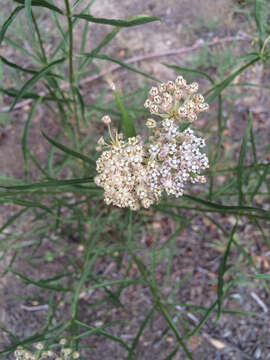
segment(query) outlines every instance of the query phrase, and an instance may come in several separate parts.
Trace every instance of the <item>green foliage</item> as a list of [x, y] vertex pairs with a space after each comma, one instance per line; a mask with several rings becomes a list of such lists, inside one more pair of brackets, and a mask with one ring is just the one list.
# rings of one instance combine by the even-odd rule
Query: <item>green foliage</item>
[[[207, 82], [206, 101], [212, 103], [217, 102], [217, 113], [212, 112], [205, 131], [209, 138], [209, 154], [211, 161], [209, 176], [209, 188], [198, 195], [185, 195], [178, 201], [164, 200], [152, 210], [135, 213], [105, 206], [102, 201], [103, 191], [95, 185], [96, 136], [102, 126], [96, 123], [96, 119], [109, 113], [129, 137], [136, 136], [135, 128], [141, 125], [133, 119], [148, 116], [147, 112], [138, 106], [146, 96], [148, 86], [122, 95], [113, 87], [114, 98], [107, 102], [105, 91], [91, 103], [86, 103], [79, 83], [86, 73], [97, 74], [88, 66], [93, 62], [115, 63], [147, 79], [159, 81], [156, 77], [132, 66], [128, 62], [100, 53], [117, 35], [123, 28], [141, 25], [161, 20], [156, 17], [145, 15], [134, 16], [125, 20], [100, 18], [89, 15], [90, 3], [79, 13], [73, 13], [82, 1], [78, 0], [72, 5], [66, 0], [62, 10], [46, 0], [13, 0], [18, 4], [4, 20], [0, 33], [0, 43], [5, 43], [28, 60], [24, 65], [1, 55], [0, 60], [0, 78], [5, 79], [4, 72], [8, 71], [20, 80], [12, 87], [1, 86], [0, 92], [12, 99], [10, 111], [25, 98], [32, 101], [22, 133], [21, 143], [24, 162], [24, 179], [16, 179], [0, 174], [0, 205], [7, 208], [12, 205], [16, 210], [0, 228], [0, 247], [1, 259], [12, 253], [4, 273], [12, 273], [24, 283], [38, 288], [41, 294], [50, 294], [48, 305], [49, 309], [46, 324], [40, 331], [24, 339], [20, 339], [7, 329], [1, 329], [12, 338], [12, 344], [0, 352], [4, 356], [11, 354], [18, 345], [27, 346], [41, 340], [50, 350], [62, 336], [66, 335], [73, 350], [84, 350], [83, 340], [96, 334], [123, 347], [127, 360], [136, 359], [136, 352], [142, 337], [157, 314], [165, 321], [167, 329], [163, 334], [171, 333], [178, 344], [170, 349], [166, 359], [174, 359], [181, 348], [188, 360], [193, 358], [187, 342], [194, 334], [198, 333], [215, 312], [218, 320], [223, 313], [250, 316], [255, 314], [223, 308], [223, 302], [230, 290], [245, 278], [244, 273], [232, 280], [226, 281], [227, 272], [238, 273], [237, 265], [231, 264], [230, 257], [233, 251], [255, 272], [247, 277], [260, 279], [267, 292], [268, 274], [260, 274], [247, 246], [239, 240], [237, 227], [242, 220], [253, 223], [264, 237], [265, 243], [270, 246], [265, 229], [270, 220], [270, 213], [253, 200], [258, 196], [267, 199], [270, 193], [269, 181], [270, 165], [264, 161], [264, 155], [269, 149], [269, 145], [261, 155], [257, 153], [252, 114], [239, 140], [237, 156], [229, 158], [222, 146], [229, 116], [234, 112], [235, 97], [227, 114], [223, 111], [225, 101], [232, 98], [233, 90], [238, 86], [264, 86], [259, 84], [242, 83], [234, 84], [235, 79], [254, 64], [269, 61], [267, 18], [263, 10], [264, 0], [254, 1], [253, 20], [256, 25], [259, 45], [257, 49], [240, 57], [235, 56], [231, 47], [210, 60], [212, 54], [206, 45], [192, 68], [177, 64], [162, 64], [177, 73], [186, 75], [191, 79], [198, 77]], [[179, 302], [176, 295], [180, 283], [189, 280], [190, 275], [171, 285], [171, 293], [167, 296], [165, 290], [171, 279], [174, 257], [182, 252], [177, 247], [176, 239], [187, 229], [191, 230], [197, 214], [211, 222], [228, 240], [221, 257], [217, 278], [216, 300], [209, 307]], [[82, 320], [81, 299], [85, 294], [103, 291], [99, 299], [88, 304], [94, 311], [105, 304], [110, 309], [126, 310], [121, 298], [124, 290], [131, 287], [146, 288], [151, 297], [151, 303], [142, 315], [143, 319], [130, 343], [114, 333], [113, 327], [124, 322], [118, 321], [108, 321], [100, 326], [93, 326]], [[46, 161], [40, 161], [30, 147], [31, 130], [38, 108], [45, 109], [55, 120], [58, 135], [51, 135], [46, 124], [41, 131], [48, 149]], [[138, 241], [158, 212], [175, 222], [175, 231], [162, 243], [154, 242], [148, 247]], [[61, 270], [50, 278], [34, 279], [16, 267], [16, 258], [21, 257], [32, 269], [47, 262], [57, 262], [63, 253], [66, 261], [60, 262]], [[46, 40], [37, 17], [37, 10], [42, 13], [50, 14], [58, 35], [51, 53], [44, 50]], [[88, 27], [90, 23], [114, 26], [113, 30], [91, 51], [86, 50]], [[19, 13], [25, 17], [32, 42], [26, 50], [14, 34], [8, 36], [16, 22]], [[107, 260], [115, 264], [121, 275], [118, 279], [96, 271], [97, 263]], [[85, 21], [78, 54], [74, 53], [74, 28], [81, 19]], [[60, 320], [56, 313], [62, 301], [69, 307], [69, 319]], [[197, 313], [201, 316], [197, 324], [188, 322], [183, 315], [187, 313]], [[48, 251], [35, 256], [48, 239], [56, 251]], [[233, 220], [235, 225], [228, 231], [218, 214]], [[161, 264], [165, 268], [164, 274], [157, 280], [158, 268]], [[6, 115], [0, 115], [0, 126], [6, 122]], [[22, 248], [31, 249], [31, 256], [23, 253]], [[220, 176], [225, 177], [225, 183], [214, 181]], [[30, 229], [24, 230], [24, 223], [31, 223]], [[138, 272], [133, 277], [130, 270], [135, 267]], [[177, 305], [185, 308], [179, 316]], [[216, 68], [214, 77], [209, 70], [212, 66]], [[76, 252], [79, 246], [84, 250], [79, 256]], [[123, 253], [127, 258], [127, 265], [123, 266]], [[190, 124], [183, 123], [182, 130]], [[32, 176], [33, 168], [38, 175]], [[75, 238], [74, 243], [67, 240]], [[68, 79], [68, 85], [62, 81]]]

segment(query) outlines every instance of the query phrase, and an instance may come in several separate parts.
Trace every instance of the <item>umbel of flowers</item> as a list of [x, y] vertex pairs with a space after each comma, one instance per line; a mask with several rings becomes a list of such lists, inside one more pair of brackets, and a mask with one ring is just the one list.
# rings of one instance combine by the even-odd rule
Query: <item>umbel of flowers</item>
[[152, 87], [144, 106], [149, 109], [151, 114], [156, 117], [147, 119], [146, 125], [152, 133], [144, 143], [139, 135], [125, 140], [123, 134], [111, 128], [111, 118], [107, 115], [101, 119], [108, 127], [110, 140], [106, 143], [103, 137], [99, 139], [97, 150], [102, 152], [96, 163], [98, 174], [95, 178], [95, 183], [104, 189], [104, 198], [107, 205], [112, 204], [119, 207], [127, 207], [133, 210], [138, 210], [142, 207], [148, 208], [153, 204], [158, 203], [164, 193], [178, 197], [183, 195], [186, 183], [202, 183], [206, 181], [201, 172], [209, 167], [208, 159], [206, 155], [200, 151], [205, 145], [205, 141], [201, 138], [195, 136], [193, 130], [189, 129], [179, 131], [179, 125], [186, 122], [190, 123], [197, 119], [198, 114], [203, 111], [208, 110], [209, 106], [205, 103], [202, 95], [198, 93], [198, 83], [187, 84], [183, 77], [179, 76], [174, 82], [170, 81], [166, 84], [162, 83], [158, 87]]
[[33, 351], [28, 350], [20, 346], [16, 349], [14, 353], [16, 360], [39, 360], [43, 359], [60, 360], [72, 360], [79, 359], [81, 354], [77, 351], [72, 351], [72, 349], [68, 347], [66, 347], [67, 341], [66, 339], [61, 339], [58, 345], [62, 348], [58, 352], [50, 350], [46, 350], [43, 343], [39, 343], [35, 344], [35, 350]]

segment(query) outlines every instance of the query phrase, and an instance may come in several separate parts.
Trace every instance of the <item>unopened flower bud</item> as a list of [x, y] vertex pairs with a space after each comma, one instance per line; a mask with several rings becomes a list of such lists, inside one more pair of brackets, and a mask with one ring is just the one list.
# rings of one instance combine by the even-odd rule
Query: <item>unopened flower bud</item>
[[150, 107], [152, 103], [149, 99], [147, 99], [144, 104], [145, 109], [146, 108], [150, 108]]
[[111, 118], [107, 115], [106, 115], [102, 117], [102, 122], [107, 125], [109, 125], [111, 122]]
[[177, 77], [175, 82], [177, 86], [181, 88], [185, 88], [186, 84], [186, 80], [181, 76], [179, 76]]
[[198, 91], [199, 86], [198, 83], [195, 82], [191, 84], [186, 87], [186, 89], [187, 93], [192, 94]]
[[79, 359], [80, 355], [79, 352], [74, 352], [72, 355], [73, 359]]
[[199, 112], [206, 111], [209, 109], [209, 105], [206, 103], [203, 103], [199, 104], [197, 108]]
[[174, 90], [175, 86], [174, 82], [172, 81], [168, 81], [166, 87], [167, 87], [167, 91], [172, 92]]
[[192, 122], [196, 120], [197, 119], [197, 115], [194, 113], [189, 113], [187, 117], [190, 122]]
[[150, 118], [146, 121], [146, 125], [149, 129], [154, 128], [158, 125], [157, 124], [155, 120], [151, 118]]
[[150, 93], [150, 96], [154, 97], [154, 96], [158, 95], [158, 88], [156, 87], [152, 87], [150, 90], [149, 95]]
[[183, 91], [179, 89], [176, 89], [174, 92], [174, 96], [177, 100], [181, 100], [183, 96]]
[[159, 91], [162, 93], [166, 92], [167, 88], [166, 84], [165, 83], [161, 83], [159, 86]]
[[98, 141], [97, 140], [98, 145], [102, 146], [106, 143], [105, 142], [103, 137], [100, 137]]

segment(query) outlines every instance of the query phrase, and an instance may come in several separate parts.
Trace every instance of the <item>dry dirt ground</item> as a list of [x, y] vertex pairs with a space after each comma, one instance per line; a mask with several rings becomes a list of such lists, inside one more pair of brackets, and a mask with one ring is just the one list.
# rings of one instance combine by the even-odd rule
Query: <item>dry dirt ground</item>
[[[244, 18], [234, 15], [234, 3], [229, 0], [166, 0], [123, 1], [106, 0], [95, 2], [92, 8], [93, 15], [104, 17], [124, 18], [141, 13], [162, 17], [164, 24], [155, 23], [121, 32], [105, 51], [107, 53], [124, 59], [139, 55], [162, 52], [189, 46], [201, 40], [234, 36], [241, 30], [248, 31], [249, 27]], [[245, 311], [257, 312], [257, 316], [222, 315], [218, 325], [214, 324], [214, 318], [203, 327], [199, 335], [194, 336], [188, 344], [195, 360], [270, 359], [270, 299], [260, 283], [254, 282], [251, 287], [239, 286], [225, 299], [224, 308]], [[176, 290], [179, 303], [189, 303], [204, 306], [210, 306], [216, 298], [216, 279], [222, 252], [214, 244], [226, 241], [220, 231], [198, 215], [191, 224], [192, 230], [186, 229], [177, 240], [177, 248], [181, 254], [173, 258], [173, 271], [167, 291], [169, 296], [173, 284], [183, 278], [191, 276], [188, 281], [183, 281]], [[37, 289], [31, 285], [25, 285], [13, 275], [9, 274], [0, 280], [0, 324], [17, 335], [21, 340], [41, 328], [46, 316], [46, 310], [30, 311], [31, 307], [47, 298], [40, 299]], [[117, 320], [130, 321], [132, 325], [119, 325], [114, 327], [114, 334], [131, 342], [146, 314], [144, 310], [152, 305], [152, 298], [146, 289], [138, 289], [134, 286], [123, 292], [120, 298], [127, 311], [117, 309], [110, 314], [105, 307], [94, 313], [88, 306], [89, 301], [94, 300], [87, 297], [81, 299], [80, 308], [82, 321], [98, 326], [105, 322]], [[27, 116], [28, 106], [12, 113], [12, 122], [1, 128], [0, 147], [0, 171], [6, 175], [19, 178], [23, 177], [22, 157], [20, 139]], [[164, 360], [176, 345], [175, 339], [168, 333], [166, 324], [157, 314], [142, 337], [136, 353], [136, 360]], [[244, 100], [236, 106], [237, 115], [231, 119], [231, 135], [235, 141], [241, 139], [247, 120], [247, 108], [252, 108], [257, 111], [255, 132], [263, 144], [270, 135], [269, 104], [265, 105], [265, 93], [257, 91], [247, 104]], [[258, 232], [244, 220], [241, 224], [241, 239], [249, 246], [259, 269], [268, 272], [270, 267], [270, 253]], [[46, 159], [46, 145], [40, 138], [40, 126], [52, 135], [59, 130], [53, 119], [45, 116], [42, 110], [36, 114], [30, 137], [30, 146], [40, 159]], [[125, 352], [121, 346], [94, 335], [90, 340], [93, 348], [86, 358], [90, 360], [119, 360], [125, 358]], [[150, 60], [140, 63], [140, 68], [164, 80], [172, 78], [173, 73], [159, 63], [163, 61], [181, 66], [185, 64], [185, 57], [191, 58], [194, 54], [183, 55]], [[14, 267], [33, 279], [52, 277], [65, 263], [65, 258], [61, 258], [55, 263], [51, 262], [43, 263], [41, 271], [28, 267], [22, 259], [16, 260]], [[160, 214], [155, 214], [148, 233], [155, 231], [158, 235], [158, 243], [162, 243], [174, 232], [175, 224]], [[123, 92], [135, 88], [145, 80], [124, 70], [113, 73], [113, 79]], [[106, 26], [90, 25], [89, 48], [97, 44], [108, 30]], [[114, 264], [104, 262], [97, 265], [96, 271], [112, 274], [115, 279], [122, 278]], [[85, 86], [83, 94], [91, 100], [95, 91], [105, 85], [102, 80]], [[57, 312], [57, 319], [68, 317], [67, 306], [63, 305]], [[8, 214], [1, 210], [0, 217], [0, 226], [15, 209], [11, 207]], [[0, 332], [1, 349], [9, 344], [8, 336]], [[40, 256], [53, 248], [51, 243], [45, 241], [41, 250]], [[186, 312], [185, 317], [195, 324], [201, 318]], [[266, 82], [263, 68], [255, 68], [259, 78]], [[174, 359], [181, 360], [187, 358], [180, 349]], [[229, 228], [231, 219], [224, 218], [224, 222]], [[164, 275], [164, 270], [160, 264], [160, 277]], [[139, 241], [147, 242], [148, 234]], [[27, 303], [23, 300], [27, 297], [33, 302]], [[178, 310], [181, 315], [184, 309], [179, 306]], [[240, 49], [245, 49], [246, 44], [241, 44]], [[25, 223], [25, 232], [30, 225]], [[136, 276], [136, 267], [131, 275]], [[96, 297], [103, 295], [97, 291]], [[6, 264], [0, 264], [1, 270]], [[25, 255], [31, 254], [26, 249]], [[62, 6], [62, 0], [57, 2]]]

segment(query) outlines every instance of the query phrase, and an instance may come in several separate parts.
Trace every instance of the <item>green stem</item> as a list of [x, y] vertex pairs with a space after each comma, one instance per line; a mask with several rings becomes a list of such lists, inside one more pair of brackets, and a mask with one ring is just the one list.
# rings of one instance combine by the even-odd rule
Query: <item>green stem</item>
[[32, 11], [32, 18], [35, 30], [37, 35], [40, 48], [42, 56], [42, 60], [46, 66], [48, 64], [46, 54], [43, 46], [43, 42], [41, 36], [38, 26], [37, 22], [33, 13]]
[[77, 108], [76, 99], [76, 92], [74, 80], [74, 76], [73, 57], [73, 34], [72, 17], [72, 13], [69, 4], [69, 0], [65, 0], [66, 13], [68, 25], [69, 43], [69, 55], [68, 53], [69, 61], [69, 74], [70, 92], [72, 96], [74, 109], [74, 113], [76, 124], [77, 135], [79, 135], [80, 131], [79, 121]]

